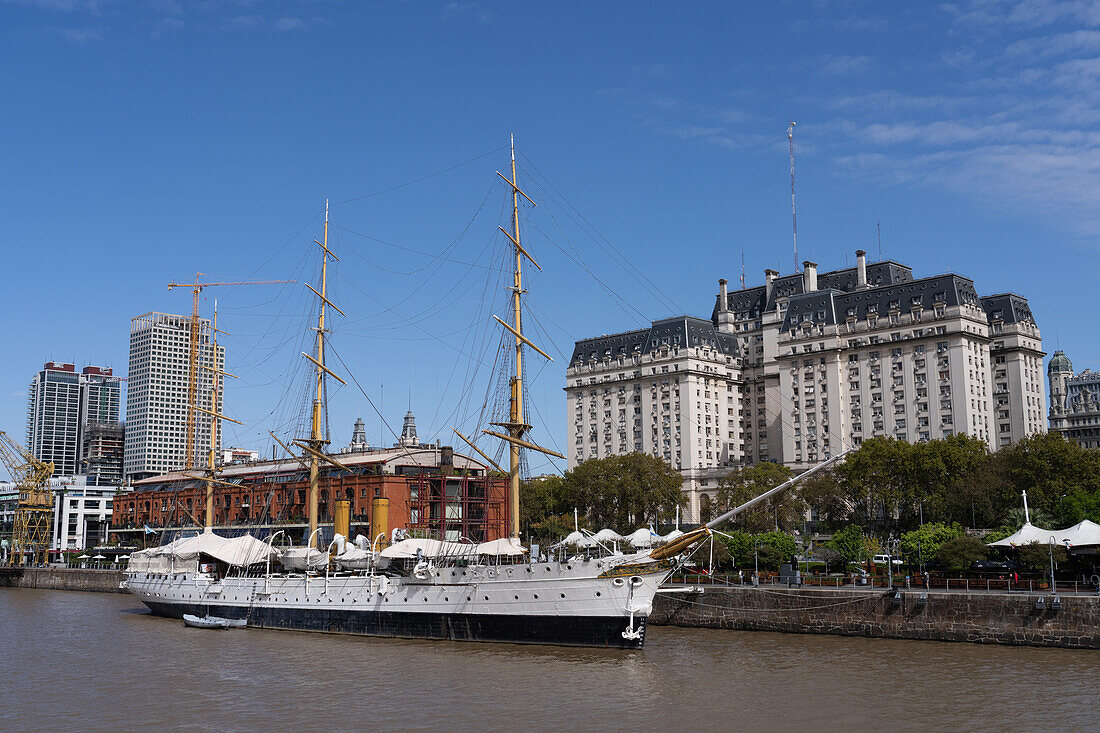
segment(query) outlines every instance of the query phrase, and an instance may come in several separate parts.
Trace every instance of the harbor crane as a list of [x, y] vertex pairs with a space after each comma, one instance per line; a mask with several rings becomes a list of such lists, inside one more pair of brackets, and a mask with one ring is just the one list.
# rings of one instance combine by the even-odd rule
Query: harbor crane
[[[181, 288], [190, 288], [193, 295], [193, 306], [190, 322], [189, 356], [188, 367], [188, 403], [185, 463], [185, 470], [195, 469], [196, 413], [201, 410], [197, 407], [200, 326], [199, 307], [200, 293], [207, 287], [226, 286], [284, 284], [292, 284], [296, 281], [282, 280], [199, 282], [204, 273], [196, 273], [194, 283], [169, 283], [168, 289]], [[216, 361], [216, 349], [213, 357]], [[216, 363], [211, 366], [217, 369]]]
[[18, 490], [18, 500], [15, 514], [9, 565], [37, 564], [46, 562], [51, 538], [53, 499], [48, 482], [54, 470], [54, 464], [42, 461], [9, 436], [6, 432], [0, 430], [0, 456]]

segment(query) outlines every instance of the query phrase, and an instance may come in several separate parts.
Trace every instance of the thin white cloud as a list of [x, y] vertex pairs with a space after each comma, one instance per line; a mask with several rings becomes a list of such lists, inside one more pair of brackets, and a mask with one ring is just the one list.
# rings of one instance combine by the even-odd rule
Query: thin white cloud
[[856, 56], [844, 55], [824, 55], [812, 66], [813, 70], [820, 74], [833, 76], [844, 75], [860, 74], [868, 70], [873, 62], [870, 57], [863, 55]]
[[473, 19], [480, 23], [488, 23], [492, 18], [492, 13], [476, 2], [451, 2], [443, 7], [443, 16], [445, 19], [461, 17], [468, 17]]
[[305, 28], [305, 22], [303, 19], [294, 17], [282, 17], [275, 21], [274, 26], [277, 30], [284, 31]]
[[60, 36], [65, 40], [74, 44], [81, 45], [101, 40], [103, 37], [102, 32], [95, 28], [54, 28], [53, 32]]

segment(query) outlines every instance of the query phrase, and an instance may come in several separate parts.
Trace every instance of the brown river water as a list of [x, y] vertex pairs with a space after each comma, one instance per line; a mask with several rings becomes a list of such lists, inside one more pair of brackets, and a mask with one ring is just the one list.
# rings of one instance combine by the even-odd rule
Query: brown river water
[[128, 595], [0, 589], [0, 665], [5, 683], [0, 694], [0, 731], [250, 730], [281, 731], [435, 730], [638, 731], [751, 730], [784, 731], [882, 730], [993, 731], [1018, 730], [1069, 731], [1100, 730], [1100, 652], [822, 636], [649, 627], [644, 650], [628, 651], [396, 640], [257, 630], [195, 630], [179, 621], [154, 617]]

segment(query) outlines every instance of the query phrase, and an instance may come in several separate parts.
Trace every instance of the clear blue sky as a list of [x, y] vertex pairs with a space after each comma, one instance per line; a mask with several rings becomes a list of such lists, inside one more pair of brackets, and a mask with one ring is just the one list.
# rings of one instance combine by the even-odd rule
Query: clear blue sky
[[[330, 288], [348, 318], [336, 320], [332, 346], [396, 430], [411, 403], [424, 438], [451, 439], [447, 424], [474, 427], [490, 370], [470, 371], [471, 358], [492, 360], [483, 296], [500, 306], [504, 294], [495, 279], [505, 190], [494, 173], [505, 168], [508, 133], [516, 132], [524, 184], [544, 205], [529, 213], [528, 241], [545, 272], [531, 278], [533, 331], [558, 360], [547, 366], [532, 356], [535, 439], [560, 448], [564, 440], [564, 364], [575, 339], [627, 329], [677, 311], [709, 316], [720, 276], [737, 283], [743, 250], [750, 285], [761, 282], [764, 267], [793, 270], [786, 135], [787, 118], [797, 120], [799, 253], [828, 269], [852, 263], [857, 247], [877, 256], [876, 221], [881, 221], [883, 255], [910, 264], [920, 276], [951, 270], [973, 277], [981, 294], [1011, 290], [1028, 296], [1050, 353], [1060, 343], [1078, 368], [1100, 366], [1093, 296], [1100, 270], [1100, 6], [1091, 2], [831, 3], [575, 3], [94, 0], [0, 0], [0, 149], [4, 300], [0, 426], [23, 438], [27, 382], [46, 358], [126, 368], [129, 318], [150, 310], [188, 312], [190, 295], [164, 286], [202, 271], [214, 279], [314, 277], [322, 201], [333, 199], [333, 245], [342, 258]], [[229, 370], [240, 375], [227, 389], [226, 411], [247, 425], [227, 429], [227, 441], [263, 449], [267, 428], [289, 429], [304, 402], [301, 332], [311, 303], [303, 286], [208, 290], [204, 315], [219, 297]], [[331, 392], [333, 442], [346, 443], [355, 416], [364, 417], [372, 443], [379, 441], [380, 420], [354, 385]], [[615, 250], [631, 259], [638, 273], [616, 260]], [[462, 163], [451, 171], [380, 193]]]

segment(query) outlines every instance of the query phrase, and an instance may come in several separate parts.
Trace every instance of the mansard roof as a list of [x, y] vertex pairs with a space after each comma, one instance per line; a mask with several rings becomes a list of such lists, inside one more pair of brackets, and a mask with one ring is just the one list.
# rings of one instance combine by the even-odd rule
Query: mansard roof
[[570, 363], [574, 365], [582, 364], [594, 359], [598, 361], [608, 358], [629, 357], [636, 353], [647, 353], [665, 345], [673, 347], [691, 347], [708, 346], [728, 356], [738, 356], [736, 337], [720, 332], [710, 320], [684, 315], [655, 321], [648, 328], [577, 341]]
[[1034, 325], [1035, 321], [1026, 298], [1014, 293], [1004, 293], [981, 297], [981, 303], [990, 320], [1000, 320], [1006, 323], [1026, 322]]
[[[761, 313], [774, 310], [777, 298], [794, 296], [804, 292], [803, 274], [797, 273], [774, 278], [770, 299], [764, 286], [729, 291], [727, 295], [727, 309], [736, 313], [748, 312], [750, 317], [759, 317]], [[867, 279], [870, 289], [913, 281], [912, 268], [904, 264], [889, 260], [866, 264]], [[831, 289], [843, 292], [853, 292], [857, 286], [857, 267], [852, 267], [818, 274], [819, 289]], [[712, 315], [712, 321], [717, 322], [718, 295]]]
[[790, 298], [782, 327], [782, 331], [790, 331], [795, 324], [805, 321], [828, 324], [846, 321], [850, 316], [861, 320], [872, 314], [885, 317], [892, 311], [907, 312], [916, 307], [925, 310], [931, 309], [937, 302], [949, 307], [964, 304], [977, 304], [979, 300], [972, 280], [956, 274], [945, 274], [914, 280], [900, 279], [894, 284], [849, 292], [832, 289], [804, 293]]

